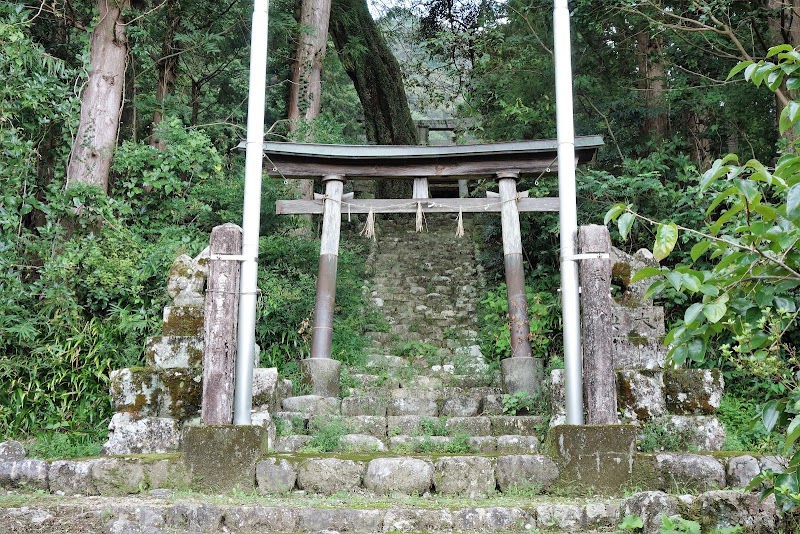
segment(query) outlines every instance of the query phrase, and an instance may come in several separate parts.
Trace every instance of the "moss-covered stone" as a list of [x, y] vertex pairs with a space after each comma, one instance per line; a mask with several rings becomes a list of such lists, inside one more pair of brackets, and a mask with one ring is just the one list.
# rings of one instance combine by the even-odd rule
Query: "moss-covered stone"
[[724, 390], [724, 380], [720, 369], [682, 369], [667, 369], [664, 373], [664, 378], [666, 405], [669, 412], [677, 414], [694, 415], [711, 415], [719, 408]]
[[159, 374], [150, 368], [140, 367], [133, 367], [112, 371], [110, 375], [110, 392], [112, 399], [112, 405], [115, 412], [128, 413], [135, 419], [157, 415], [158, 408], [157, 396], [162, 387]]
[[164, 308], [162, 331], [163, 335], [174, 336], [200, 336], [204, 335], [204, 310], [202, 306], [173, 306]]
[[595, 493], [618, 494], [631, 483], [633, 472], [633, 460], [635, 448], [636, 427], [632, 425], [560, 425], [549, 429], [546, 445], [546, 449], [559, 465], [559, 483], [566, 484], [570, 482], [593, 488]]
[[225, 492], [237, 487], [244, 490], [253, 490], [255, 483], [255, 466], [260, 457], [268, 451], [268, 432], [261, 426], [251, 426], [219, 425], [221, 426], [189, 427], [184, 436], [184, 461], [191, 475], [192, 486], [204, 491]]
[[148, 338], [145, 349], [145, 359], [148, 366], [160, 369], [201, 367], [203, 357], [203, 338], [199, 336], [179, 336], [170, 335], [166, 336], [156, 336]]
[[184, 421], [199, 415], [202, 401], [202, 375], [200, 370], [170, 369], [159, 372], [162, 387], [159, 397], [159, 403], [158, 410], [161, 417], [171, 417], [177, 420]]

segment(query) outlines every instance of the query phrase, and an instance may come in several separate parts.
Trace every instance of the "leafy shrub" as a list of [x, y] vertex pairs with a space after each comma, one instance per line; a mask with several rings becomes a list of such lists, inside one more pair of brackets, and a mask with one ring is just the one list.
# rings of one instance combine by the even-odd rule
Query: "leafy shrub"
[[668, 418], [654, 418], [645, 422], [642, 428], [639, 443], [639, 447], [642, 452], [675, 451], [690, 451], [697, 450], [697, 446], [693, 442], [693, 436], [690, 429], [679, 429], [672, 424]]

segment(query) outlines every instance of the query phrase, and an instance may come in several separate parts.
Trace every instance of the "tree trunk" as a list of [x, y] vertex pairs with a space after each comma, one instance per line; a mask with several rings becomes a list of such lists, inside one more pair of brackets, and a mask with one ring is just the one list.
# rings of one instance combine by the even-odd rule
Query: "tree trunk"
[[666, 91], [664, 66], [661, 57], [661, 46], [659, 40], [651, 37], [646, 29], [637, 34], [637, 50], [641, 87], [645, 101], [645, 108], [646, 116], [643, 125], [644, 133], [652, 140], [658, 143], [667, 138], [669, 133], [669, 118], [664, 108], [664, 98]]
[[[370, 14], [365, 0], [335, 0], [332, 6], [330, 29], [336, 47], [346, 71], [353, 82], [364, 111], [364, 124], [368, 141], [377, 144], [413, 145], [417, 143], [416, 128], [409, 109], [399, 64], [384, 40]], [[408, 198], [411, 193], [411, 181], [381, 181], [376, 195], [386, 198]]]
[[161, 107], [154, 111], [151, 129], [152, 133], [150, 144], [159, 150], [164, 150], [165, 142], [157, 136], [156, 131], [157, 127], [164, 117], [164, 108], [165, 98], [174, 92], [179, 55], [175, 45], [175, 38], [181, 21], [179, 0], [167, 0], [166, 15], [166, 22], [162, 41], [161, 58], [157, 61], [158, 77], [156, 91], [156, 98]]
[[80, 120], [67, 171], [67, 186], [83, 183], [99, 186], [107, 194], [110, 165], [117, 139], [125, 77], [127, 46], [124, 22], [120, 12], [130, 7], [130, 0], [98, 0], [97, 6], [99, 21], [92, 34], [90, 45], [90, 62], [91, 68], [88, 81], [82, 96]]

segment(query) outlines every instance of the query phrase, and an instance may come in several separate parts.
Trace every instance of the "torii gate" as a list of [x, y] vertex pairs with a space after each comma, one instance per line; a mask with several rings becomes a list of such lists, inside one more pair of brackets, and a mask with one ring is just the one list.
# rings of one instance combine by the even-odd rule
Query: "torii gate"
[[[580, 343], [577, 257], [575, 250], [577, 227], [575, 183], [575, 163], [578, 146], [574, 131], [570, 29], [570, 15], [567, 0], [554, 0], [553, 14], [557, 140], [554, 150], [558, 153], [560, 242], [560, 258], [562, 287], [567, 419], [568, 424], [583, 425], [582, 362]], [[253, 364], [255, 340], [255, 320], [257, 285], [257, 267], [265, 108], [268, 22], [268, 0], [254, 0], [250, 53], [250, 75], [248, 107], [243, 217], [242, 254], [237, 258], [241, 263], [237, 342], [236, 380], [234, 404], [234, 425], [249, 425], [251, 420]], [[501, 206], [513, 204], [507, 201], [516, 198], [516, 180], [525, 169], [500, 165], [486, 168], [493, 156], [486, 155], [473, 169], [453, 166], [466, 174], [494, 173], [506, 185], [501, 185]], [[422, 173], [420, 165], [415, 167], [420, 174], [408, 176], [421, 179], [428, 176], [441, 176], [444, 171], [435, 157], [428, 153], [427, 170]], [[327, 181], [341, 184], [348, 173], [340, 171], [323, 174], [332, 177]], [[518, 215], [518, 208], [507, 211], [502, 208], [504, 225]], [[365, 166], [352, 160], [353, 167], [365, 171]], [[406, 146], [387, 150], [409, 150]], [[340, 207], [327, 193], [328, 200]]]
[[[282, 143], [264, 143], [264, 151], [272, 178], [322, 178], [326, 191], [312, 200], [278, 200], [276, 214], [322, 214], [323, 218], [317, 290], [312, 338], [311, 357], [301, 362], [302, 377], [315, 395], [339, 396], [339, 362], [331, 358], [332, 332], [341, 218], [350, 214], [368, 214], [370, 220], [375, 214], [410, 213], [477, 213], [500, 212], [501, 218], [510, 326], [512, 357], [501, 362], [506, 392], [525, 391], [531, 393], [538, 389], [543, 372], [541, 360], [532, 357], [529, 339], [528, 307], [526, 298], [519, 212], [558, 212], [559, 198], [528, 198], [527, 192], [517, 193], [517, 181], [521, 176], [550, 173], [557, 161], [557, 140], [532, 141], [453, 146], [358, 146]], [[413, 194], [411, 199], [355, 199], [352, 193], [342, 194], [345, 179], [414, 179]], [[500, 193], [487, 193], [487, 198], [429, 198], [428, 177], [443, 181], [455, 181], [470, 178], [497, 178]], [[603, 142], [599, 136], [576, 138], [575, 164], [584, 163], [592, 159]]]

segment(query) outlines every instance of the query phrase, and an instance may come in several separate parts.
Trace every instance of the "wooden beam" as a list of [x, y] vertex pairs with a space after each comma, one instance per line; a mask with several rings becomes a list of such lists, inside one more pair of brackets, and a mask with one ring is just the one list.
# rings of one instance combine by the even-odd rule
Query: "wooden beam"
[[[429, 199], [422, 202], [423, 212], [428, 213], [456, 213], [460, 210], [466, 213], [500, 213], [502, 204], [498, 198], [448, 198], [446, 199]], [[341, 211], [342, 215], [353, 214], [366, 214], [372, 209], [374, 213], [417, 213], [417, 201], [410, 199], [357, 199], [352, 201], [342, 201]], [[323, 204], [321, 200], [278, 200], [276, 204], [276, 215], [323, 214]], [[517, 208], [519, 212], [559, 212], [559, 199], [553, 196], [545, 198], [520, 198], [517, 202]]]
[[557, 169], [557, 161], [550, 157], [544, 157], [489, 159], [485, 161], [461, 161], [455, 160], [434, 162], [409, 160], [405, 162], [366, 162], [362, 163], [338, 160], [309, 162], [299, 158], [293, 159], [286, 157], [271, 156], [266, 171], [271, 178], [305, 178], [331, 174], [337, 174], [360, 179], [388, 179], [426, 177], [457, 182], [461, 178], [482, 178], [494, 176], [498, 171], [517, 172], [521, 174], [544, 173], [548, 171], [553, 175]]

